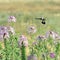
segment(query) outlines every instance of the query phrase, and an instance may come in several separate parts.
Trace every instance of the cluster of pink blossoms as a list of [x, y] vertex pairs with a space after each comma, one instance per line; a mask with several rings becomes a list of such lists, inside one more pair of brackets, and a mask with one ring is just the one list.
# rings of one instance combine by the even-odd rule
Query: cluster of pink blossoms
[[22, 35], [19, 37], [18, 43], [20, 47], [21, 45], [22, 47], [22, 42], [25, 47], [29, 46], [28, 45], [28, 41], [26, 36]]
[[16, 22], [16, 20], [15, 16], [9, 16], [8, 21], [9, 22]]
[[15, 33], [14, 29], [10, 26], [5, 27], [7, 26], [0, 26], [0, 40], [3, 40], [5, 38], [9, 38], [10, 34], [10, 33], [14, 35]]

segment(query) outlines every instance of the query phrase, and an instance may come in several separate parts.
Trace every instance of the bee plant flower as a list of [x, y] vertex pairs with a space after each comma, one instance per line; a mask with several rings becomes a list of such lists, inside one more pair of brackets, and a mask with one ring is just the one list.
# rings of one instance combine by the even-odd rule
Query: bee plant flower
[[13, 36], [15, 33], [14, 28], [10, 26], [7, 27], [9, 34], [10, 32]]
[[34, 55], [31, 55], [27, 57], [28, 59], [26, 60], [37, 60], [37, 56], [33, 54]]
[[28, 46], [28, 42], [27, 37], [26, 37], [23, 35], [21, 35], [18, 42], [19, 46], [22, 46], [22, 41], [25, 47], [26, 46], [27, 47]]
[[8, 21], [9, 22], [16, 22], [16, 20], [15, 16], [9, 16]]
[[36, 40], [45, 40], [47, 38], [43, 35], [38, 35], [40, 36], [37, 36]]
[[0, 39], [3, 40], [5, 38], [9, 38], [9, 34], [6, 27], [4, 26], [0, 26]]
[[9, 38], [9, 34], [10, 33], [6, 32], [3, 34], [3, 38], [7, 38], [5, 39]]
[[28, 31], [27, 29], [28, 33], [35, 33], [37, 31], [35, 27], [33, 26], [28, 27]]
[[59, 41], [60, 37], [59, 34], [57, 32], [51, 31], [46, 32], [46, 35], [45, 35], [48, 39], [48, 37], [52, 37], [54, 40], [58, 39]]
[[23, 35], [21, 35], [18, 42], [19, 45], [21, 50], [21, 60], [26, 60], [26, 48], [28, 45], [27, 37], [26, 37]]
[[8, 29], [6, 28], [8, 27], [3, 26], [0, 26], [0, 32], [2, 32]]
[[55, 53], [51, 52], [53, 53], [50, 53], [50, 57], [53, 58], [55, 58]]

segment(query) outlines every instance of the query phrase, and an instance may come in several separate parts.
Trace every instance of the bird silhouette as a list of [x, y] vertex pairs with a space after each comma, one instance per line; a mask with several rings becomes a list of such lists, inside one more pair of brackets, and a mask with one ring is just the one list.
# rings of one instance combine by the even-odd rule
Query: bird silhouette
[[41, 23], [43, 24], [46, 24], [45, 20], [47, 20], [43, 17], [38, 17], [40, 18], [34, 18], [42, 21]]

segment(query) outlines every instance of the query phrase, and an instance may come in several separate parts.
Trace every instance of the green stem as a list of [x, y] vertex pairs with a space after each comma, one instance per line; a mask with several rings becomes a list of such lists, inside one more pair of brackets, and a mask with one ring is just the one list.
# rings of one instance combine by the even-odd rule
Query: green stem
[[22, 60], [26, 60], [26, 53], [25, 55], [26, 51], [25, 53], [25, 47], [22, 41], [21, 52], [21, 58]]
[[14, 47], [13, 40], [13, 36], [11, 34], [10, 38], [11, 36], [11, 47], [12, 45], [11, 49], [12, 51], [10, 52], [12, 52], [11, 56], [11, 60], [14, 60]]
[[[57, 55], [58, 55], [58, 51], [60, 51], [59, 46], [60, 48], [60, 44], [58, 43], [56, 47], [56, 52], [55, 50], [56, 54]], [[55, 60], [57, 60], [57, 56], [56, 55]]]
[[4, 60], [8, 60], [8, 53], [7, 44], [7, 40], [5, 38], [4, 40], [5, 52], [6, 53], [5, 56], [6, 59]]

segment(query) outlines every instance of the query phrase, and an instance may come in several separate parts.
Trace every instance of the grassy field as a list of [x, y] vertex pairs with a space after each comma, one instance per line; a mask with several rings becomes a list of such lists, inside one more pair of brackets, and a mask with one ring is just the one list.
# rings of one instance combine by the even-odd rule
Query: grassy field
[[[33, 41], [34, 41], [36, 36], [38, 35], [42, 35], [43, 34], [44, 35], [48, 30], [52, 30], [58, 32], [60, 35], [60, 2], [43, 2], [36, 1], [32, 2], [19, 2], [15, 3], [17, 2], [13, 3], [0, 3], [0, 25], [8, 26], [6, 25], [8, 25], [7, 21], [9, 16], [13, 15], [14, 16], [15, 16], [17, 20], [16, 24], [15, 22], [13, 26], [16, 32], [17, 37], [22, 34], [26, 35], [28, 39], [30, 45]], [[26, 30], [28, 26], [31, 26], [29, 25], [33, 25], [37, 28], [37, 32], [34, 34], [30, 36], [29, 34], [28, 36], [27, 30]], [[14, 59], [9, 59], [12, 60], [21, 60], [19, 59], [20, 57], [17, 58], [19, 50], [17, 47], [17, 45], [16, 40], [14, 41], [15, 45], [14, 44], [15, 50], [13, 51], [18, 52], [16, 53], [17, 55], [16, 57], [16, 54]], [[34, 19], [37, 17], [45, 17], [46, 19], [46, 24], [45, 25], [41, 24], [41, 21]], [[4, 60], [5, 59], [4, 54], [4, 48], [1, 48], [0, 54], [0, 56], [2, 52], [3, 53], [2, 56], [3, 56], [2, 60]], [[55, 53], [56, 47], [54, 45], [51, 45], [51, 49], [52, 48]], [[59, 60], [59, 58], [54, 59], [51, 59], [48, 54], [48, 59], [45, 60]], [[47, 41], [44, 43], [46, 44], [50, 46], [49, 44], [51, 43], [48, 41]], [[58, 57], [60, 56], [59, 50], [56, 50], [59, 52], [56, 53]], [[10, 48], [7, 49], [10, 49], [8, 52], [11, 52], [12, 50]], [[4, 45], [0, 43], [0, 46]], [[44, 60], [42, 59], [38, 58], [40, 59], [38, 60]], [[39, 52], [41, 53], [40, 56], [41, 58], [41, 54], [43, 53]], [[29, 55], [29, 53], [26, 54]], [[27, 49], [29, 50], [28, 47]], [[43, 42], [41, 42], [43, 43], [45, 42]], [[44, 45], [44, 44], [41, 44], [43, 45]], [[9, 44], [8, 46], [9, 47]], [[60, 48], [60, 45], [59, 46]]]
[[[25, 23], [26, 26], [26, 22], [24, 21], [28, 21], [28, 23], [32, 24], [32, 23], [36, 25], [37, 27], [38, 23], [42, 25], [42, 24], [38, 22], [40, 21], [36, 21], [35, 18], [37, 17], [41, 17], [42, 16], [46, 18], [46, 20], [47, 24], [40, 28], [42, 29], [43, 27], [44, 33], [48, 28], [49, 30], [49, 27], [54, 30], [58, 31], [59, 32], [60, 31], [59, 26], [60, 26], [59, 22], [60, 14], [60, 7], [59, 9], [60, 5], [60, 4], [56, 3], [57, 4], [53, 3], [49, 2], [50, 3], [35, 2], [31, 2], [33, 3], [20, 3], [16, 4], [18, 3], [12, 3], [14, 4], [10, 3], [11, 4], [7, 3], [0, 4], [0, 18], [1, 16], [0, 21], [1, 21], [0, 24], [4, 25], [3, 24], [3, 23], [6, 24], [7, 24], [7, 20], [9, 15], [14, 15], [17, 19], [17, 23], [14, 25], [16, 25], [15, 28], [18, 26], [17, 30], [19, 30], [17, 32], [21, 30], [22, 28], [20, 30], [19, 27], [20, 22], [21, 23]], [[44, 29], [47, 28], [46, 30]], [[37, 23], [36, 24], [36, 22], [37, 22]], [[23, 29], [23, 30], [24, 30], [25, 29]]]

